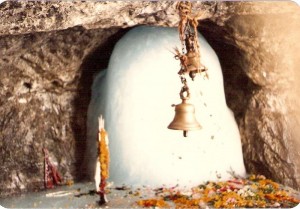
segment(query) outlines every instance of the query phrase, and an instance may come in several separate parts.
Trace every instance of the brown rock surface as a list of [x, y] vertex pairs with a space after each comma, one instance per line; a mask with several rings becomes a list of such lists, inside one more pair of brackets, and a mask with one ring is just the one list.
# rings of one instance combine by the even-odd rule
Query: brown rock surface
[[83, 159], [86, 122], [86, 108], [89, 102], [90, 88], [84, 89], [82, 82], [92, 83], [93, 68], [89, 72], [90, 76], [83, 77], [86, 73], [82, 64], [85, 57], [98, 46], [102, 46], [108, 37], [116, 33], [117, 29], [104, 29], [86, 30], [81, 27], [75, 27], [68, 30], [17, 35], [13, 36], [4, 36], [0, 38], [1, 51], [0, 89], [1, 94], [0, 101], [0, 127], [1, 133], [0, 137], [1, 167], [1, 187], [0, 191], [4, 193], [8, 191], [14, 192], [26, 187], [42, 187], [43, 173], [43, 157], [42, 146], [49, 150], [52, 161], [57, 164], [60, 172], [67, 178], [76, 178], [81, 173], [76, 170]]
[[[106, 2], [28, 2], [13, 1], [0, 3], [0, 149], [1, 153], [0, 196], [27, 188], [34, 188], [42, 186], [43, 164], [43, 155], [41, 149], [44, 145], [48, 148], [62, 175], [69, 178], [79, 177], [81, 173], [80, 166], [84, 149], [86, 114], [93, 74], [106, 67], [110, 53], [116, 40], [130, 27], [141, 24], [163, 26], [176, 26], [178, 21], [174, 2], [148, 2], [128, 1]], [[300, 9], [294, 2], [195, 2], [195, 10], [202, 12], [199, 29], [218, 54], [223, 70], [227, 103], [234, 111], [241, 132], [245, 163], [249, 172], [261, 173], [290, 186], [300, 189], [300, 158], [299, 154], [300, 144], [299, 140], [300, 132], [299, 93], [300, 85], [296, 82], [300, 77], [298, 67], [300, 63], [299, 55], [300, 47]]]

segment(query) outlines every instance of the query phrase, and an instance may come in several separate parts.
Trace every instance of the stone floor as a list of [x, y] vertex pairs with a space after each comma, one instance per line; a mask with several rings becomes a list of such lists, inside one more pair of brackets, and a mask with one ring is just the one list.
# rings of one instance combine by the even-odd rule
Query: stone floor
[[91, 181], [86, 183], [77, 183], [71, 186], [60, 186], [56, 188], [44, 191], [38, 192], [27, 193], [19, 196], [8, 197], [1, 199], [0, 197], [0, 205], [5, 208], [135, 208], [139, 207], [134, 203], [138, 200], [142, 198], [147, 198], [152, 196], [153, 191], [149, 189], [145, 188], [144, 189], [143, 195], [135, 193], [134, 191], [128, 188], [117, 188], [111, 189], [107, 197], [109, 201], [107, 204], [100, 207], [98, 204], [99, 196], [95, 192], [95, 185]]
[[[135, 188], [118, 187], [118, 188], [111, 186], [111, 189], [108, 190], [107, 199], [110, 201], [105, 205], [99, 206], [98, 202], [99, 196], [95, 192], [95, 187], [94, 183], [90, 182], [84, 183], [76, 183], [70, 186], [59, 186], [53, 189], [46, 190], [38, 192], [33, 192], [20, 195], [3, 198], [0, 198], [0, 209], [1, 209], [1, 206], [5, 208], [136, 208], [140, 207], [136, 203], [136, 201], [144, 199], [155, 198], [155, 190], [152, 189], [145, 186], [140, 188]], [[299, 199], [300, 197], [299, 192], [293, 190], [293, 196]], [[300, 208], [300, 205], [294, 208]], [[169, 206], [173, 207], [176, 205], [171, 205]]]

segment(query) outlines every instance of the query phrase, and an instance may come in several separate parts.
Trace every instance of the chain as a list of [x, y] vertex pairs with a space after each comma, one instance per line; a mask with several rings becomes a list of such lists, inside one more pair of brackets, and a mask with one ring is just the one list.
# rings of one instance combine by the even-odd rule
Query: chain
[[177, 53], [179, 54], [174, 58], [180, 59], [181, 67], [180, 71], [178, 72], [181, 82], [183, 85], [181, 89], [180, 94], [181, 99], [182, 99], [184, 98], [183, 93], [186, 91], [189, 98], [189, 88], [187, 82], [186, 76], [187, 68], [187, 57], [186, 55], [191, 47], [186, 44], [189, 44], [186, 39], [190, 36], [191, 32], [191, 28], [189, 22], [189, 18], [191, 14], [192, 6], [191, 2], [179, 2], [176, 7], [178, 9], [180, 20], [178, 28], [181, 42], [182, 50], [182, 54]]
[[189, 75], [193, 81], [196, 75], [196, 74], [204, 72], [206, 77], [208, 78], [207, 70], [205, 66], [200, 63], [200, 52], [199, 48], [197, 27], [198, 25], [197, 17], [192, 15], [192, 3], [188, 1], [182, 1], [177, 3], [176, 8], [178, 11], [180, 19], [178, 27], [180, 41], [181, 41], [182, 52], [180, 53], [178, 49], [175, 49], [176, 51], [175, 59], [179, 59], [181, 68], [178, 73], [180, 78], [183, 85], [181, 92], [185, 90], [189, 96], [189, 90], [187, 82], [186, 75]]

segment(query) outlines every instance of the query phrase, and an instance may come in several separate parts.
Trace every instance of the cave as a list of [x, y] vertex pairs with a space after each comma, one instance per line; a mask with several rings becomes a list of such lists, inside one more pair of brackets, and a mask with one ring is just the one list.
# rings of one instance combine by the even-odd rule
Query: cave
[[[200, 130], [189, 131], [186, 139], [180, 130], [171, 130], [166, 128], [174, 116], [174, 109], [169, 107], [174, 103], [180, 103], [179, 92], [181, 83], [177, 72], [173, 70], [178, 68], [178, 60], [174, 59], [174, 55], [168, 50], [181, 45], [178, 38], [178, 30], [174, 28], [147, 26], [137, 26], [125, 34], [115, 45], [107, 69], [97, 74], [92, 85], [92, 95], [87, 118], [87, 140], [85, 165], [91, 180], [94, 176], [98, 153], [97, 144], [98, 116], [102, 115], [105, 120], [105, 129], [109, 132], [110, 166], [110, 180], [116, 185], [130, 185], [134, 187], [145, 185], [153, 187], [159, 187], [163, 185], [187, 187], [192, 187], [200, 182], [230, 179], [232, 172], [239, 176], [245, 176], [245, 169], [243, 161], [239, 131], [231, 110], [226, 105], [223, 83], [222, 72], [219, 61], [216, 54], [204, 38], [199, 33], [199, 41], [202, 64], [208, 69], [209, 73], [197, 76], [193, 79], [185, 77], [190, 94], [190, 98], [186, 100], [187, 105], [193, 105], [196, 110], [194, 115], [200, 126]], [[192, 113], [187, 111], [186, 127], [194, 126], [195, 121], [190, 119]], [[177, 125], [183, 122], [177, 120]]]
[[[10, 195], [43, 188], [43, 168], [44, 156], [41, 148], [47, 147], [50, 157], [66, 180], [84, 181], [87, 177], [84, 159], [87, 130], [87, 112], [91, 97], [91, 89], [94, 77], [102, 70], [107, 68], [115, 43], [131, 29], [141, 25], [168, 27], [177, 27], [178, 19], [174, 2], [21, 2], [5, 1], [0, 4], [0, 55], [0, 93], [1, 167], [0, 196], [4, 197]], [[300, 188], [299, 134], [300, 116], [298, 106], [299, 85], [296, 80], [300, 77], [297, 67], [300, 63], [297, 54], [300, 49], [300, 20], [299, 7], [294, 2], [194, 2], [194, 10], [203, 14], [199, 20], [198, 29], [217, 54], [221, 65], [224, 81], [224, 86], [227, 104], [233, 112], [238, 125], [241, 137], [244, 162], [248, 173], [262, 174], [296, 190]]]

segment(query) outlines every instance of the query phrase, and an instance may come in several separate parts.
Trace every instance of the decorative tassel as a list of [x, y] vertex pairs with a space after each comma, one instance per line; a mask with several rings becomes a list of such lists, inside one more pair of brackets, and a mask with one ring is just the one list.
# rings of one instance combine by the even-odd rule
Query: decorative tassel
[[50, 162], [49, 157], [49, 153], [47, 149], [45, 148], [43, 148], [44, 156], [44, 185], [46, 189], [49, 189], [54, 188], [55, 185], [59, 185], [62, 184], [62, 179], [55, 166]]

